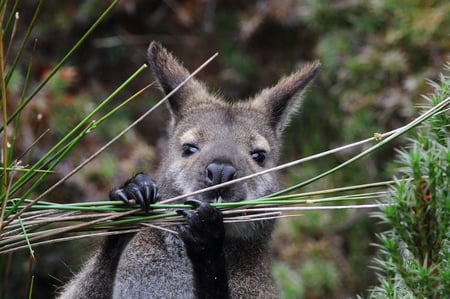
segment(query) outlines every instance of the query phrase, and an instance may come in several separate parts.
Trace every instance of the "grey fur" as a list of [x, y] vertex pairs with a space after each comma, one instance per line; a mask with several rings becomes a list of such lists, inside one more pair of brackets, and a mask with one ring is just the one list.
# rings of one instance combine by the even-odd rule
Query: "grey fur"
[[[168, 106], [171, 113], [171, 121], [168, 131], [168, 147], [157, 173], [156, 180], [159, 185], [159, 195], [164, 199], [204, 188], [205, 169], [209, 163], [216, 162], [228, 163], [236, 167], [236, 177], [240, 177], [275, 166], [278, 161], [281, 143], [281, 135], [291, 116], [300, 106], [302, 93], [317, 72], [320, 63], [315, 62], [282, 79], [273, 87], [265, 89], [253, 98], [232, 104], [209, 92], [203, 84], [195, 79], [191, 80], [169, 99]], [[59, 298], [193, 298], [192, 267], [186, 255], [183, 242], [176, 235], [151, 228], [147, 228], [134, 235], [106, 239], [101, 247], [87, 263], [83, 269], [65, 288]], [[270, 249], [270, 238], [274, 225], [273, 221], [227, 224], [224, 246], [231, 298], [277, 298], [277, 291], [270, 273], [271, 258]], [[179, 62], [158, 43], [153, 42], [148, 49], [150, 66], [164, 93], [168, 93], [190, 74]], [[277, 175], [270, 173], [232, 186], [223, 191], [223, 201], [236, 201], [255, 198], [270, 194], [278, 190]], [[194, 144], [200, 151], [189, 157], [181, 157], [182, 144]], [[252, 157], [250, 153], [261, 150], [267, 152], [266, 162], [260, 166]], [[195, 198], [212, 203], [215, 196], [209, 193]]]

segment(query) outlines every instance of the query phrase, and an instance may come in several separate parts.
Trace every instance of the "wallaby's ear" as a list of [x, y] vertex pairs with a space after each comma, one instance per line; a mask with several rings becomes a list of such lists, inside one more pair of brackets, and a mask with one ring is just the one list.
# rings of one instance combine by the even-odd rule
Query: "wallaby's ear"
[[[168, 51], [157, 42], [152, 41], [148, 49], [148, 58], [150, 67], [153, 73], [164, 93], [167, 95], [181, 83], [190, 75], [189, 71], [180, 64], [175, 57], [171, 55]], [[193, 78], [192, 78], [168, 99], [169, 103], [169, 107], [174, 117], [178, 116], [189, 98], [196, 98], [201, 99], [207, 97], [208, 93], [206, 89], [201, 82]]]
[[277, 134], [281, 134], [289, 122], [290, 116], [298, 110], [301, 103], [302, 95], [306, 88], [312, 80], [320, 67], [320, 63], [316, 61], [305, 66], [300, 70], [288, 76], [281, 79], [275, 86], [262, 90], [262, 92], [255, 97], [252, 104], [259, 109], [266, 112]]

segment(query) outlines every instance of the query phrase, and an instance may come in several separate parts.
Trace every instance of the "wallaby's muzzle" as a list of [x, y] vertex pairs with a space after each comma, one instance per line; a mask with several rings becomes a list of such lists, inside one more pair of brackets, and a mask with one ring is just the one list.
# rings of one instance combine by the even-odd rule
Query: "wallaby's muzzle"
[[220, 184], [226, 182], [230, 181], [235, 178], [236, 170], [231, 164], [227, 163], [214, 162], [209, 164], [206, 168], [205, 181], [208, 186], [212, 186]]

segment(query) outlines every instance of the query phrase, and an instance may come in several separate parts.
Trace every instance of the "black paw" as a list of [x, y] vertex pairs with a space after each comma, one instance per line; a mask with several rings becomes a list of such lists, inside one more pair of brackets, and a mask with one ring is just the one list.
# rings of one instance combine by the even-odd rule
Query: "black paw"
[[222, 251], [225, 232], [222, 213], [217, 209], [208, 204], [208, 203], [197, 200], [188, 200], [184, 203], [194, 206], [195, 210], [177, 210], [177, 213], [185, 217], [187, 224], [180, 226], [179, 234], [185, 245], [188, 255], [192, 259], [213, 260], [222, 255]]
[[133, 199], [140, 205], [143, 210], [147, 212], [150, 208], [150, 204], [155, 203], [158, 197], [158, 188], [156, 182], [150, 179], [145, 173], [139, 173], [127, 181], [125, 183], [122, 187], [112, 190], [109, 195], [111, 201], [122, 201], [129, 204], [129, 200]]

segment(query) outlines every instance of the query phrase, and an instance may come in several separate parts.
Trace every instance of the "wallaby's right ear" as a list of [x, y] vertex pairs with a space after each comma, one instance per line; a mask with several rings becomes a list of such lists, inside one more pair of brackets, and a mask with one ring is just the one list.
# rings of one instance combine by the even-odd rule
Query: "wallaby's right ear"
[[291, 116], [297, 111], [300, 106], [303, 92], [312, 80], [320, 67], [320, 62], [314, 62], [305, 66], [300, 70], [288, 76], [283, 78], [273, 87], [265, 89], [256, 96], [252, 103], [256, 107], [265, 112], [277, 134], [281, 134], [287, 125]]
[[[157, 42], [152, 41], [148, 49], [148, 56], [149, 64], [153, 73], [160, 85], [164, 93], [167, 95], [181, 83], [190, 75], [189, 71], [180, 64], [175, 57], [171, 55], [168, 51]], [[179, 89], [168, 99], [169, 103], [169, 107], [174, 117], [179, 116], [183, 107], [190, 98], [205, 98], [208, 94], [207, 89], [196, 79], [192, 78]]]

